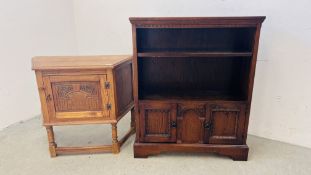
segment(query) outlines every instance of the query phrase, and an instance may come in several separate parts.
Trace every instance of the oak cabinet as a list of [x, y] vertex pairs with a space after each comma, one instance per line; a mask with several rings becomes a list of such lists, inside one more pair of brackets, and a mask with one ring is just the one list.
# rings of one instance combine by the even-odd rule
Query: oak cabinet
[[178, 136], [177, 143], [206, 143], [206, 140], [208, 133], [205, 127], [204, 127], [207, 120], [206, 106], [207, 105], [198, 103], [199, 104], [194, 103], [190, 104], [178, 104], [177, 113], [177, 120], [178, 120], [177, 124]]
[[[41, 103], [43, 118], [43, 124], [47, 129], [49, 144], [50, 155], [54, 157], [59, 154], [78, 153], [91, 153], [111, 151], [118, 154], [120, 147], [135, 130], [133, 109], [132, 78], [132, 63], [131, 56], [123, 55], [111, 55], [109, 56], [80, 56], [34, 57], [32, 61], [33, 68], [36, 73], [38, 87]], [[58, 147], [54, 138], [53, 126], [58, 125], [81, 125], [84, 124], [111, 124], [112, 130], [112, 145], [106, 145], [83, 147]], [[117, 131], [117, 122], [132, 109], [132, 119], [131, 128], [124, 137], [118, 140]]]
[[187, 104], [179, 103], [152, 103], [142, 103], [140, 107], [140, 121], [145, 122], [141, 124], [141, 142], [159, 142], [190, 143], [196, 143], [201, 144], [205, 143], [216, 144], [243, 144], [245, 121], [245, 104], [235, 103], [236, 102], [227, 103], [204, 103], [200, 102]]
[[154, 104], [150, 103], [143, 103], [141, 104], [140, 105], [140, 117], [141, 125], [141, 131], [140, 129], [141, 138], [140, 136], [142, 142], [176, 142], [176, 105], [167, 103], [158, 103]]
[[244, 131], [245, 123], [245, 105], [241, 104], [237, 104], [233, 103], [229, 104], [223, 103], [225, 104], [213, 104], [209, 105], [209, 121], [206, 127], [210, 130], [209, 135], [208, 143], [215, 144], [243, 144]]
[[105, 87], [105, 83], [108, 83], [107, 79], [107, 75], [104, 74], [100, 75], [85, 75], [69, 76], [63, 75], [53, 76], [47, 76], [43, 77], [44, 85], [46, 96], [46, 101], [48, 109], [50, 116], [50, 122], [56, 123], [60, 123], [68, 119], [76, 121], [99, 120], [111, 120], [110, 111], [111, 100], [109, 100], [109, 93], [111, 93], [108, 88]]
[[145, 18], [136, 17], [129, 19], [132, 25], [133, 47], [133, 88], [136, 124], [136, 128], [141, 132], [136, 132], [136, 140], [134, 146], [134, 157], [143, 158], [164, 152], [210, 152], [228, 156], [235, 160], [247, 160], [248, 154], [248, 148], [246, 141], [249, 117], [257, 57], [261, 25], [265, 19], [264, 15], [255, 17], [189, 17], [183, 18], [179, 17]]

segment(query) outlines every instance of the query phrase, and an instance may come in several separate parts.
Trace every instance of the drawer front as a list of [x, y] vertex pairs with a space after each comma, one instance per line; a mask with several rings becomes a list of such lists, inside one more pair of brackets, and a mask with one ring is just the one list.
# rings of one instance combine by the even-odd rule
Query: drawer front
[[176, 142], [176, 104], [162, 103], [155, 102], [153, 103], [142, 103], [139, 105], [140, 111], [140, 141], [143, 142]]
[[233, 103], [212, 103], [208, 106], [209, 118], [209, 122], [205, 126], [210, 130], [209, 134], [209, 138], [208, 142], [212, 144], [243, 144], [243, 136], [244, 132], [246, 115], [245, 113], [246, 105], [238, 103], [231, 102]]
[[77, 75], [73, 76], [45, 76], [43, 79], [45, 85], [46, 101], [47, 102], [50, 119], [56, 122], [66, 121], [71, 120], [89, 120], [108, 119], [110, 118], [109, 99], [109, 92], [105, 85], [107, 79], [106, 75]]

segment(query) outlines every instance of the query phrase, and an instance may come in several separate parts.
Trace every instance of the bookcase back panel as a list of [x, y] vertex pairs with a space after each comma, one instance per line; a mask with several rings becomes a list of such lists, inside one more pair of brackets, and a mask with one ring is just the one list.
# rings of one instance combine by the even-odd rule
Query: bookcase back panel
[[241, 100], [246, 99], [248, 79], [248, 75], [251, 57], [239, 57], [209, 58], [158, 58], [146, 57], [138, 60], [139, 99], [168, 98], [184, 98], [197, 99], [195, 98], [203, 99], [218, 98], [222, 99]]
[[256, 28], [251, 27], [247, 28], [243, 27], [244, 28], [137, 28], [137, 46], [138, 52], [150, 52], [181, 51], [199, 51], [206, 52], [211, 51], [216, 52], [214, 51], [223, 52], [221, 51], [230, 52], [251, 52]]

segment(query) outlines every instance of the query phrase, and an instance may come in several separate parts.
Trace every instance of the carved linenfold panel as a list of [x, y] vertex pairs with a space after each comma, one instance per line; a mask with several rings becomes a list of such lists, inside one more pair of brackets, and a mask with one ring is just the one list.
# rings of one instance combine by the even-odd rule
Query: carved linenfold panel
[[214, 137], [223, 138], [229, 137], [227, 138], [236, 138], [237, 136], [238, 123], [239, 113], [238, 111], [231, 111], [226, 110], [222, 111], [213, 111], [211, 117], [212, 115], [212, 122], [213, 124], [212, 131], [211, 135]]
[[145, 126], [146, 124], [145, 131], [146, 135], [168, 135], [170, 131], [170, 126], [169, 128], [170, 120], [170, 110], [158, 109], [147, 109], [145, 112]]
[[53, 99], [54, 97], [55, 108], [56, 112], [60, 112], [81, 111], [98, 111], [102, 110], [102, 104], [100, 88], [99, 82], [58, 82], [56, 83], [52, 83]]

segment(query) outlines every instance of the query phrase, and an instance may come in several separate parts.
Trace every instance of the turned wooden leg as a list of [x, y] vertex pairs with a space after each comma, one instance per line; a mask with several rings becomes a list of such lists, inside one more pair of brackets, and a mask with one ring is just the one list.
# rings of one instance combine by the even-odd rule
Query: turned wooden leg
[[135, 119], [135, 112], [133, 107], [131, 110], [131, 128], [136, 128]]
[[118, 124], [114, 123], [110, 125], [112, 125], [112, 153], [116, 154], [120, 152], [119, 141], [118, 143], [117, 129], [117, 125]]
[[52, 157], [56, 157], [57, 153], [56, 155], [56, 150], [57, 144], [55, 143], [54, 134], [53, 127], [51, 126], [46, 126], [47, 133], [48, 137], [49, 146], [50, 156]]

